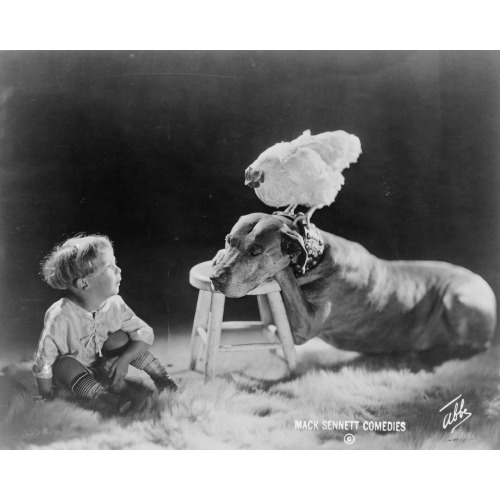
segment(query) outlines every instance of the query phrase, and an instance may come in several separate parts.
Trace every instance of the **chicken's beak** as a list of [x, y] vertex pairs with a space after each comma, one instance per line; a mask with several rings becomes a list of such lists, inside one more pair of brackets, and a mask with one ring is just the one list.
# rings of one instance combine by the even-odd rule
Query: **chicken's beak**
[[258, 188], [260, 185], [264, 180], [264, 172], [263, 172], [259, 170], [255, 170], [250, 167], [248, 167], [245, 172], [245, 185], [246, 185], [253, 188]]

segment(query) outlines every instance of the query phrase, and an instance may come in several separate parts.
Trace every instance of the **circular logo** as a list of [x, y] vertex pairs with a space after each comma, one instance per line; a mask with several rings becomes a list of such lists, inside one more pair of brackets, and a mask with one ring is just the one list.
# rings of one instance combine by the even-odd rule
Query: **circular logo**
[[355, 441], [355, 436], [349, 433], [344, 436], [344, 442], [348, 445], [352, 445]]

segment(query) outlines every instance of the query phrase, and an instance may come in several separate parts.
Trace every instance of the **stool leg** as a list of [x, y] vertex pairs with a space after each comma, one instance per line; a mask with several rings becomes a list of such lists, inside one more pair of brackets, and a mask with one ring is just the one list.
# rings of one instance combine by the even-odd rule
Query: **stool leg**
[[[269, 301], [266, 295], [258, 295], [257, 298], [260, 316], [261, 320], [264, 325], [263, 330], [263, 335], [266, 341], [270, 343], [276, 342], [275, 334], [272, 330], [271, 332], [268, 327], [273, 324], [272, 312], [270, 308]], [[275, 353], [277, 350], [271, 350], [270, 353]]]
[[205, 367], [205, 382], [212, 380], [215, 376], [216, 361], [220, 346], [221, 330], [225, 300], [225, 296], [220, 293], [212, 293], [211, 317], [208, 334]]
[[196, 309], [191, 338], [190, 353], [190, 361], [189, 370], [195, 370], [196, 366], [197, 358], [199, 354], [199, 348], [200, 340], [197, 333], [197, 329], [201, 326], [206, 330], [208, 330], [209, 316], [212, 297], [211, 293], [203, 290], [199, 290], [198, 299]]
[[293, 374], [297, 367], [297, 358], [292, 335], [286, 312], [280, 292], [272, 292], [267, 295], [277, 330], [278, 335], [282, 345], [284, 356], [287, 362], [289, 369]]

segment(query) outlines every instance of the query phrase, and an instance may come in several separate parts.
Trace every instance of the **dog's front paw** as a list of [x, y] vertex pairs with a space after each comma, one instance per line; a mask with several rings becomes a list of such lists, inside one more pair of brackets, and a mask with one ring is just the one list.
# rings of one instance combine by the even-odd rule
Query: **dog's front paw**
[[222, 261], [226, 254], [226, 250], [224, 249], [222, 249], [218, 251], [216, 255], [212, 260], [212, 266], [215, 267]]

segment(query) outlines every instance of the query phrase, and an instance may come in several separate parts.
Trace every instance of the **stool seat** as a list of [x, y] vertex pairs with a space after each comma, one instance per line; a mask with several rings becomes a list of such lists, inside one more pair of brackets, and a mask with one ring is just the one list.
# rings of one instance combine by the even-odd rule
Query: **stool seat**
[[[292, 335], [283, 301], [279, 284], [273, 279], [269, 279], [247, 294], [254, 295], [257, 299], [261, 321], [223, 322], [224, 306], [226, 298], [223, 294], [212, 289], [211, 282], [209, 278], [213, 270], [211, 260], [196, 265], [190, 270], [189, 277], [190, 284], [199, 290], [198, 298], [191, 338], [190, 369], [195, 371], [201, 344], [205, 345], [205, 382], [213, 379], [215, 375], [217, 356], [219, 352], [275, 350], [281, 347], [289, 369], [293, 373], [297, 366], [297, 359]], [[221, 345], [220, 341], [222, 332], [228, 330], [237, 330], [242, 331], [260, 329], [266, 341], [247, 344]]]
[[[207, 261], [196, 265], [190, 270], [189, 281], [192, 286], [201, 290], [218, 293], [212, 289], [211, 282], [209, 278], [213, 271], [213, 267], [211, 261]], [[281, 290], [280, 285], [272, 278], [270, 278], [253, 290], [247, 293], [247, 295], [262, 295], [274, 292], [280, 292]]]

